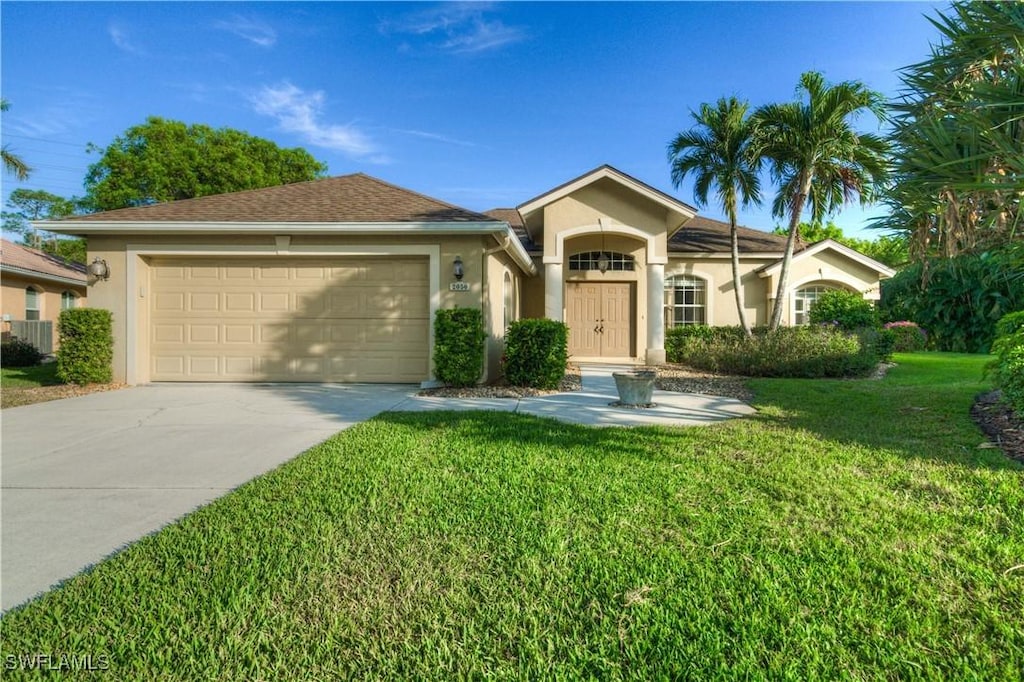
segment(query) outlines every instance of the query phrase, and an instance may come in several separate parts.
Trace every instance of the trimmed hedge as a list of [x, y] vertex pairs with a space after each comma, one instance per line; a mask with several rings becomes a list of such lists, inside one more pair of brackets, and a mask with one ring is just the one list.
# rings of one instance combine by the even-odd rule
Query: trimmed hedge
[[891, 354], [894, 341], [892, 334], [868, 328], [854, 333], [842, 331], [834, 326], [782, 327], [774, 331], [761, 328], [754, 330], [753, 338], [746, 339], [740, 327], [713, 327], [706, 331], [683, 333], [684, 342], [675, 348], [669, 360], [707, 371], [757, 377], [800, 377], [804, 378], [849, 377], [866, 375]]
[[0, 363], [5, 367], [26, 367], [37, 366], [42, 362], [44, 355], [36, 346], [25, 340], [15, 338], [0, 344]]
[[58, 319], [60, 346], [57, 353], [57, 376], [66, 383], [84, 384], [95, 383], [109, 383], [112, 379], [112, 357], [113, 353], [112, 314], [107, 310], [91, 308], [74, 308], [62, 311]]
[[483, 369], [486, 334], [484, 330], [482, 314], [479, 309], [467, 308], [457, 308], [437, 311], [434, 324], [434, 361], [436, 378], [449, 386], [462, 387], [475, 385], [480, 379]]
[[846, 331], [852, 331], [864, 328], [876, 327], [878, 323], [877, 313], [870, 301], [865, 300], [861, 294], [847, 290], [833, 289], [821, 293], [817, 299], [813, 302], [809, 311], [809, 320], [811, 324], [832, 324]]
[[510, 385], [552, 389], [557, 388], [565, 373], [568, 355], [567, 350], [568, 328], [564, 323], [546, 319], [523, 319], [512, 323], [506, 333], [505, 342], [505, 378]]
[[1003, 398], [1018, 415], [1024, 416], [1024, 311], [1017, 311], [1004, 316], [996, 324], [996, 338], [991, 348], [997, 358], [988, 366], [997, 386], [1002, 390]]

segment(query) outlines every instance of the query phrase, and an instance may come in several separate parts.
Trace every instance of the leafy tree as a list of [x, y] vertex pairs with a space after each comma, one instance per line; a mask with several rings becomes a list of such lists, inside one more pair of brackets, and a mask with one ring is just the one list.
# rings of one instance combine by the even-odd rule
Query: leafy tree
[[32, 227], [30, 221], [43, 220], [53, 220], [84, 212], [82, 205], [77, 199], [68, 199], [43, 190], [35, 190], [20, 188], [11, 192], [6, 205], [14, 210], [3, 212], [3, 230], [22, 235], [23, 244], [60, 257], [78, 262], [86, 262], [86, 243], [83, 239], [63, 237], [47, 232], [41, 232]]
[[668, 150], [673, 184], [677, 189], [686, 176], [692, 174], [695, 178], [694, 196], [699, 206], [707, 205], [709, 192], [714, 189], [729, 220], [730, 228], [733, 287], [740, 324], [748, 338], [751, 333], [745, 314], [741, 293], [737, 228], [737, 204], [741, 203], [744, 207], [760, 203], [759, 161], [750, 153], [754, 130], [747, 115], [748, 105], [733, 98], [720, 98], [716, 105], [702, 104], [699, 112], [691, 112], [695, 127], [689, 131], [680, 133], [670, 142]]
[[[88, 197], [99, 211], [312, 180], [326, 173], [326, 166], [301, 148], [283, 149], [270, 141], [230, 128], [215, 129], [201, 124], [189, 124], [150, 116], [145, 123], [130, 128], [104, 149], [101, 158], [89, 168], [85, 181]], [[90, 145], [90, 151], [101, 151], [94, 145]]]
[[[4, 145], [0, 151], [0, 158], [2, 158], [3, 165], [6, 171], [14, 175], [18, 180], [22, 181], [27, 180], [32, 169], [18, 156], [11, 152], [8, 145]], [[9, 110], [10, 106], [9, 102], [5, 99], [0, 99], [0, 111], [4, 112]]]
[[[800, 236], [807, 242], [815, 243], [828, 238], [845, 245], [890, 267], [900, 267], [908, 262], [908, 250], [907, 237], [901, 234], [891, 235], [884, 235], [874, 240], [862, 239], [846, 236], [840, 227], [831, 221], [825, 223], [815, 223], [801, 222], [798, 227]], [[773, 231], [776, 235], [787, 235], [787, 229], [781, 226], [776, 226]]]
[[799, 236], [800, 219], [806, 205], [810, 203], [812, 220], [816, 222], [835, 212], [847, 201], [859, 196], [862, 204], [871, 201], [876, 193], [876, 187], [885, 179], [887, 142], [874, 134], [856, 132], [851, 125], [852, 118], [866, 110], [882, 117], [882, 96], [857, 81], [848, 81], [829, 86], [819, 72], [806, 72], [801, 76], [798, 91], [807, 96], [803, 101], [762, 106], [752, 114], [756, 131], [753, 151], [768, 162], [773, 180], [780, 187], [772, 208], [776, 216], [789, 218], [787, 242], [779, 278], [777, 292], [769, 327], [775, 330], [780, 324], [794, 246]]
[[1024, 4], [1013, 2], [957, 2], [930, 21], [942, 36], [928, 59], [905, 68], [900, 76], [906, 89], [893, 105], [894, 180], [885, 197], [891, 213], [880, 221], [882, 226], [909, 235], [912, 258], [920, 262], [934, 255], [943, 258], [1000, 247], [1019, 238], [1022, 227], [1021, 203], [1024, 178], [1024, 54]]

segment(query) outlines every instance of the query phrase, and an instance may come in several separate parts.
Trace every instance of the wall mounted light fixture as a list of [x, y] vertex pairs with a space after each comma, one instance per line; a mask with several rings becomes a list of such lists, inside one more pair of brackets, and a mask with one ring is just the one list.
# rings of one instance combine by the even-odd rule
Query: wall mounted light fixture
[[456, 256], [453, 262], [453, 268], [452, 273], [456, 280], [462, 280], [464, 273], [463, 260], [462, 262], [461, 256]]
[[88, 274], [96, 279], [109, 280], [110, 272], [107, 262], [103, 259], [96, 257], [92, 263], [87, 266]]

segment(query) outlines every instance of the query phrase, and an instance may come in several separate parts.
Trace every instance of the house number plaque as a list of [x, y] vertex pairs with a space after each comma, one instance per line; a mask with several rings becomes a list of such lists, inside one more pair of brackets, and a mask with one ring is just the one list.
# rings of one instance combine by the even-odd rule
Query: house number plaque
[[451, 282], [449, 287], [451, 292], [452, 291], [466, 292], [470, 291], [470, 284], [467, 282], [463, 282], [459, 281], [457, 282]]

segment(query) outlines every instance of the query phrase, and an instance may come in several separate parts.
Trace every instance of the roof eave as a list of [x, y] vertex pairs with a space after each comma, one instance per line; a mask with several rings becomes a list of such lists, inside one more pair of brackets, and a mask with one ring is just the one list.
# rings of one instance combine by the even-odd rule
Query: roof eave
[[97, 221], [76, 222], [60, 221], [34, 221], [31, 225], [46, 231], [72, 235], [103, 234], [244, 234], [248, 233], [267, 234], [378, 234], [384, 231], [391, 234], [415, 234], [419, 233], [436, 234], [468, 233], [487, 234], [512, 228], [504, 221], [337, 222], [203, 221]]
[[2, 263], [0, 266], [0, 272], [8, 272], [12, 274], [27, 277], [64, 284], [68, 284], [82, 287], [86, 287], [88, 283], [87, 279], [84, 274], [81, 279], [52, 274]]

